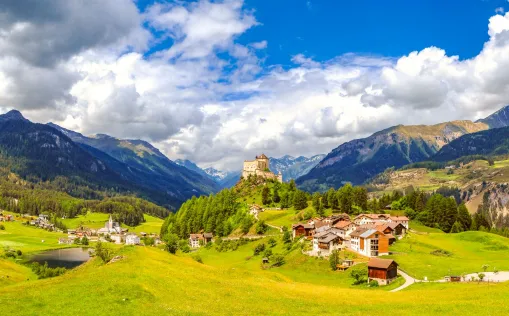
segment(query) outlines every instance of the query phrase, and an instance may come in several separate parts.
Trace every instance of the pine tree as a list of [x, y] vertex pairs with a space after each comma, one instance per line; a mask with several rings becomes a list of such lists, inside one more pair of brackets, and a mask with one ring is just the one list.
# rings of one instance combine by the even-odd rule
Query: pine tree
[[274, 190], [273, 194], [273, 198], [272, 198], [275, 203], [279, 203], [281, 199], [279, 195], [279, 191], [277, 187], [275, 187]]
[[270, 203], [270, 190], [267, 185], [265, 185], [262, 190], [262, 204], [266, 205]]
[[450, 233], [458, 233], [463, 231], [463, 227], [462, 224], [457, 221], [455, 221], [450, 231]]
[[457, 221], [462, 225], [463, 229], [463, 231], [465, 231], [469, 230], [472, 224], [472, 218], [469, 213], [464, 203], [463, 203], [459, 205], [458, 210]]
[[337, 209], [337, 204], [338, 206], [337, 200], [336, 193], [334, 189], [332, 188], [330, 188], [327, 194], [328, 200], [328, 204], [331, 209]]
[[328, 197], [328, 191], [326, 191], [322, 196], [322, 204], [325, 209], [329, 208]]
[[293, 200], [293, 205], [296, 210], [300, 210], [304, 209], [308, 206], [307, 203], [306, 193], [300, 190], [296, 190]]
[[320, 194], [319, 192], [315, 192], [313, 195], [312, 200], [312, 204], [315, 211], [318, 211], [320, 204]]

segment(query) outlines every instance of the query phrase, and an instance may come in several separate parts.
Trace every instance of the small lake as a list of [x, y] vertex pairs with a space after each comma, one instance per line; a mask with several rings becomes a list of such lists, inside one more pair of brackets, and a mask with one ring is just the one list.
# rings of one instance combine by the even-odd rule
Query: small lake
[[48, 266], [52, 268], [59, 267], [63, 267], [69, 269], [76, 267], [88, 261], [90, 257], [88, 249], [78, 248], [69, 248], [63, 249], [51, 250], [39, 253], [32, 256], [29, 261], [32, 262], [37, 262], [42, 264], [47, 261]]

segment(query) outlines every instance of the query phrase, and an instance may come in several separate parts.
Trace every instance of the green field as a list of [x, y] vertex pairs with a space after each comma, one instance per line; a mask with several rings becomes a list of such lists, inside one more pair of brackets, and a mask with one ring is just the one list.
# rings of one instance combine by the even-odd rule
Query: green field
[[46, 231], [42, 229], [24, 225], [19, 221], [16, 222], [11, 222], [1, 223], [5, 226], [5, 230], [0, 230], [0, 247], [7, 247], [24, 252], [34, 252], [48, 249], [59, 248], [63, 246], [58, 244], [58, 238], [67, 237], [67, 234]]
[[[456, 234], [433, 233], [429, 234], [412, 234], [394, 244], [390, 250], [399, 253], [391, 256], [399, 263], [401, 268], [409, 274], [419, 279], [426, 277], [430, 280], [436, 280], [448, 275], [462, 275], [470, 273], [481, 272], [481, 268], [485, 263], [491, 267], [487, 270], [491, 272], [495, 268], [501, 271], [509, 271], [509, 239], [493, 234], [475, 231]], [[444, 250], [450, 253], [450, 255], [435, 255], [430, 253], [436, 250]]]
[[[66, 227], [74, 229], [82, 225], [89, 228], [96, 229], [104, 227], [109, 218], [109, 214], [101, 213], [95, 213], [89, 212], [85, 215], [79, 215], [75, 218], [67, 219], [62, 220]], [[163, 220], [146, 214], [144, 216], [146, 222], [134, 227], [122, 225], [122, 227], [129, 228], [129, 231], [138, 233], [142, 232], [151, 233], [159, 233]]]

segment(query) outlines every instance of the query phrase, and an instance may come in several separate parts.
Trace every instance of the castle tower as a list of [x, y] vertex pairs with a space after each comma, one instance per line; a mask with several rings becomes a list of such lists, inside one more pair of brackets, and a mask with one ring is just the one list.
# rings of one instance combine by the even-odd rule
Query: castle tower
[[262, 155], [258, 156], [256, 156], [256, 160], [258, 164], [258, 169], [264, 171], [267, 169], [269, 169], [269, 159], [266, 155], [262, 153]]

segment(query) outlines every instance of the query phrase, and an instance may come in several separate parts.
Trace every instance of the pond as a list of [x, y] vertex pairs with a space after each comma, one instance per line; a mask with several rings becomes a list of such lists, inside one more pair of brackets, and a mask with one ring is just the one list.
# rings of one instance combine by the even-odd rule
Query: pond
[[47, 262], [48, 266], [52, 268], [59, 267], [63, 267], [69, 269], [76, 267], [88, 261], [90, 257], [88, 249], [80, 248], [69, 248], [63, 249], [51, 250], [39, 253], [32, 256], [29, 261], [32, 262], [37, 262], [41, 264]]

